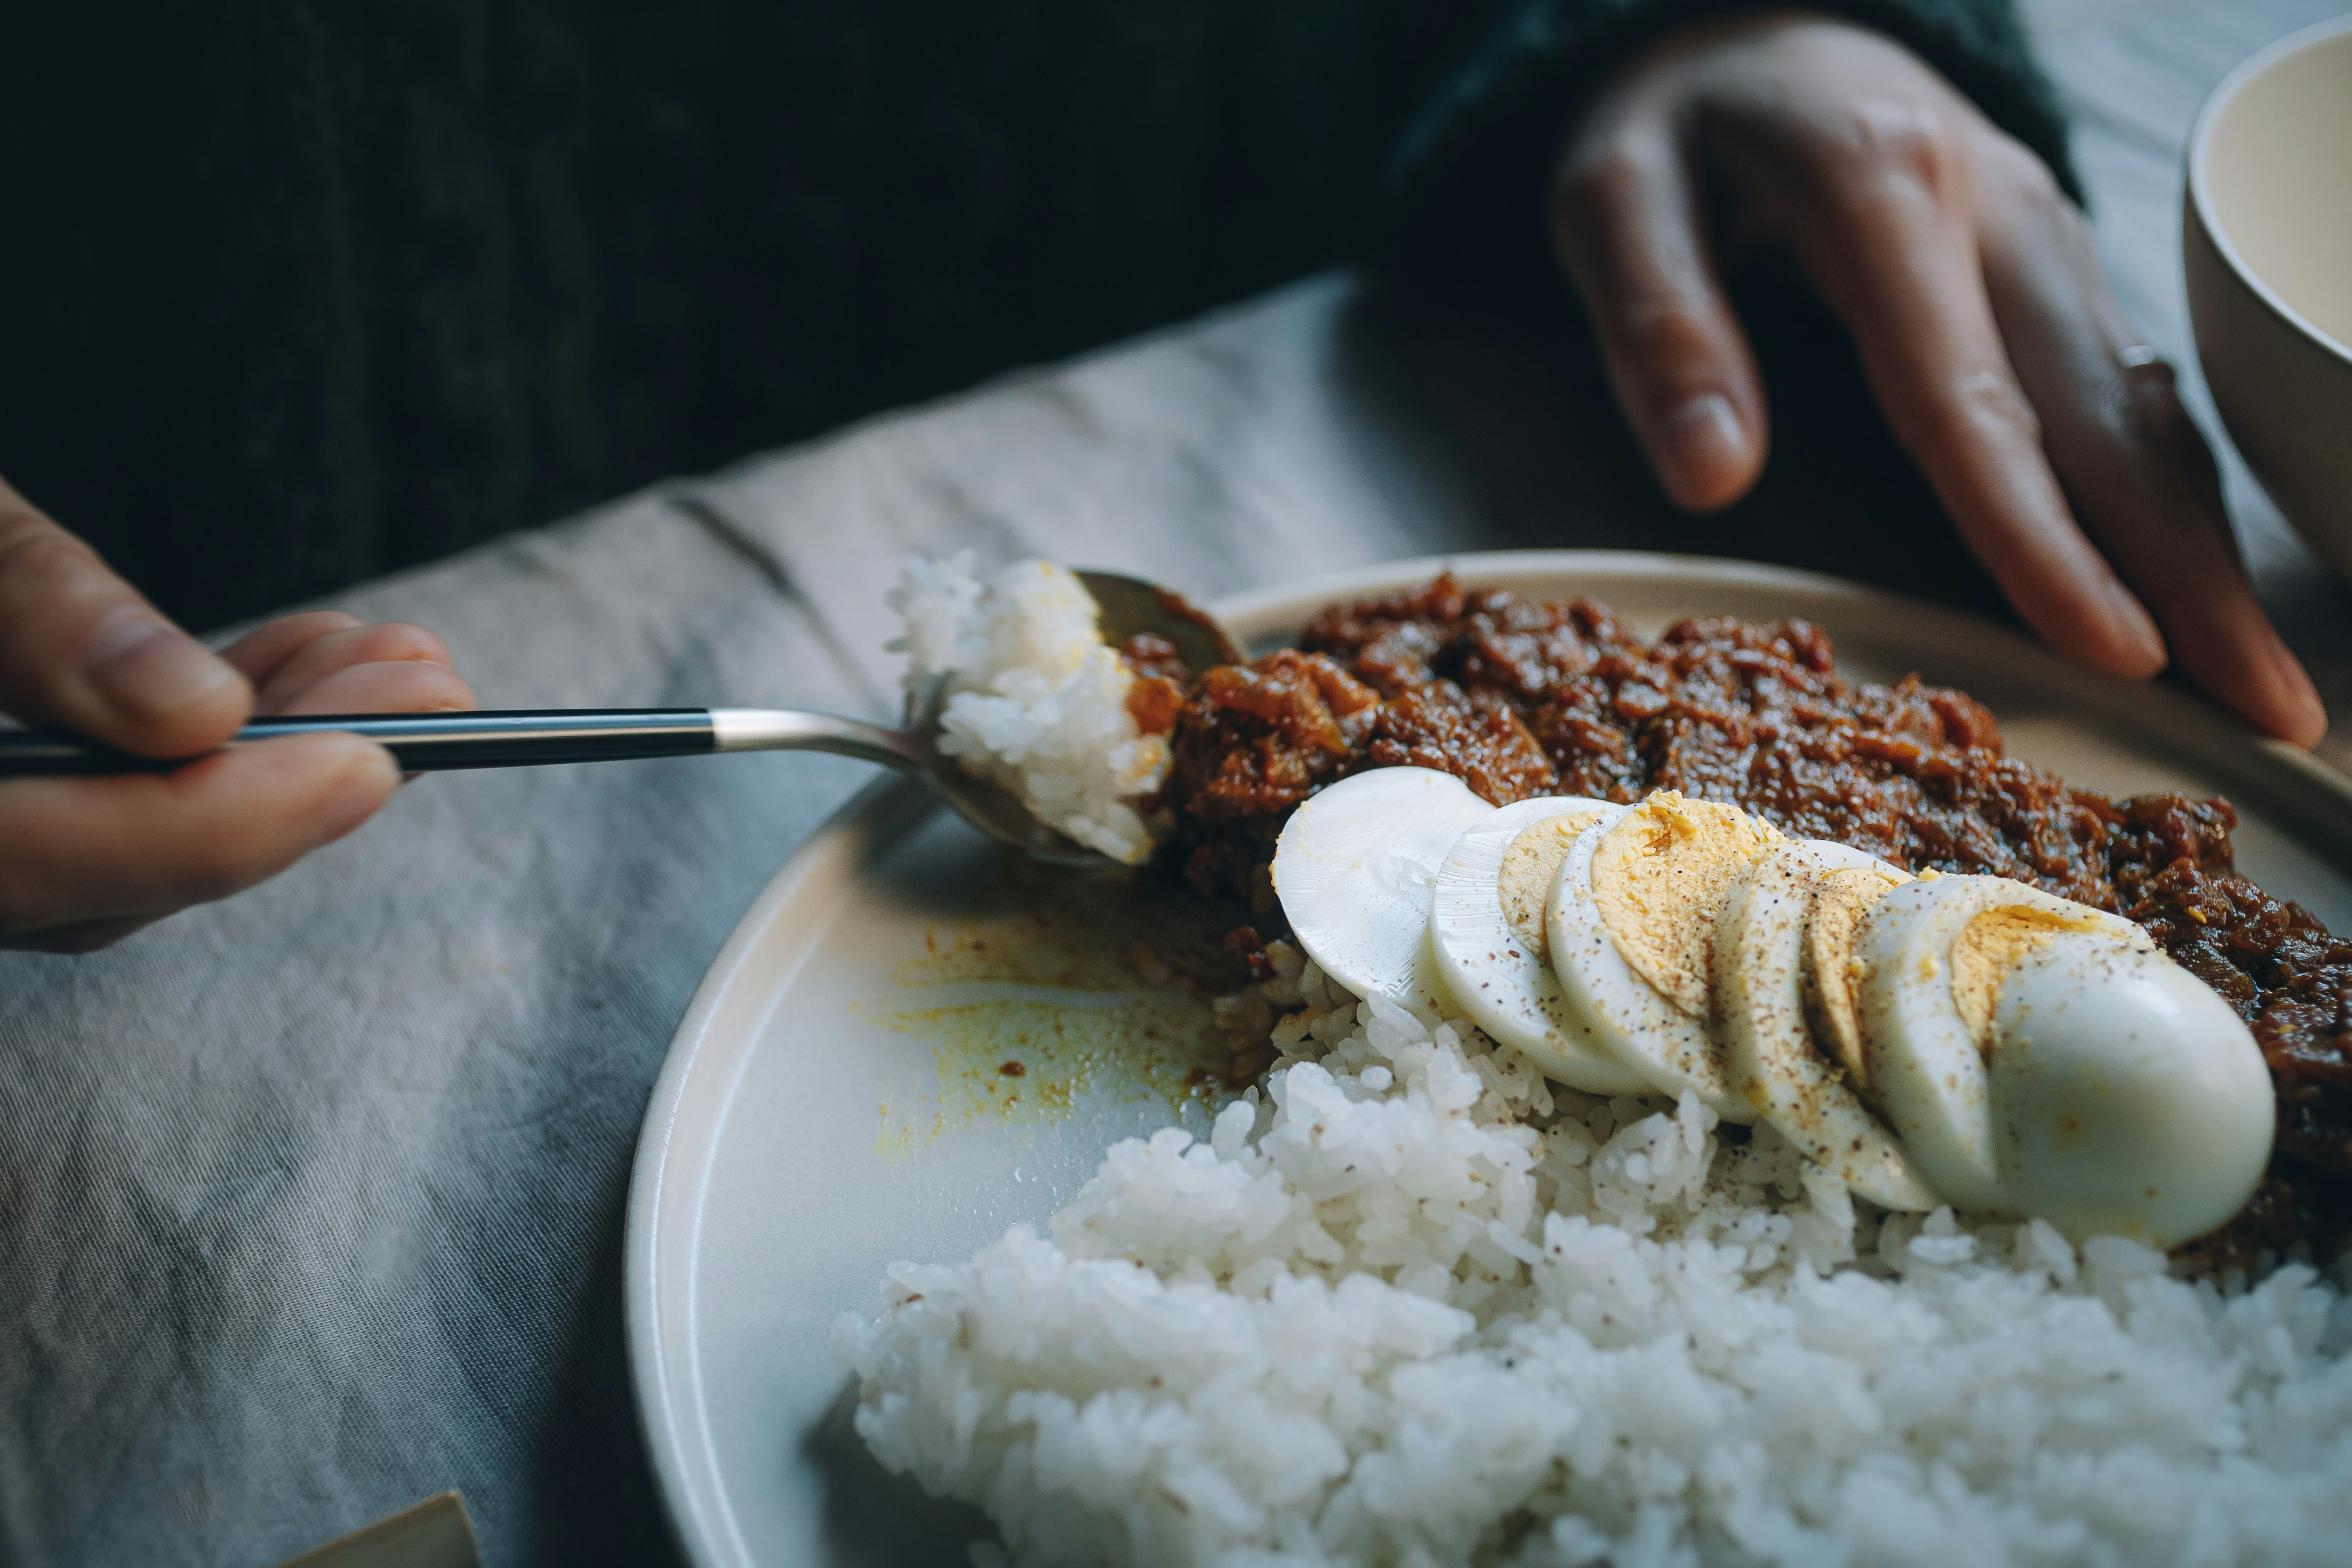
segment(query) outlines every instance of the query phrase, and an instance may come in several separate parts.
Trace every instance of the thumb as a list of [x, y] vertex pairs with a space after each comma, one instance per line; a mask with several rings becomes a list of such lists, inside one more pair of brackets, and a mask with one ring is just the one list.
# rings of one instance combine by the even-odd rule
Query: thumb
[[180, 757], [204, 752], [224, 742], [250, 714], [254, 694], [243, 676], [171, 622], [105, 565], [89, 546], [37, 510], [0, 480], [0, 710], [28, 722], [59, 724], [119, 749], [151, 757]]

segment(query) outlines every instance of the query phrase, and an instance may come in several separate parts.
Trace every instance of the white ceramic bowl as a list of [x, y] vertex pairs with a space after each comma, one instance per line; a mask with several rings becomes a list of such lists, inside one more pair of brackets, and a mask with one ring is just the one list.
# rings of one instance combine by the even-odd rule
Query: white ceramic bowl
[[2246, 60], [2219, 85], [2199, 113], [2189, 143], [2184, 227], [2186, 280], [2196, 343], [2209, 385], [2231, 437], [2284, 514], [2338, 573], [2352, 578], [2352, 16], [2294, 34]]

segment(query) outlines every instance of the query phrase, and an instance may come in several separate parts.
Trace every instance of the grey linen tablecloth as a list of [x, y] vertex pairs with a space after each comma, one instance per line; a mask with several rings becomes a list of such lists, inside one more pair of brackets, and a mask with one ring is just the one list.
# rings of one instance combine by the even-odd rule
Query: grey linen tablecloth
[[[179, 917], [95, 958], [0, 957], [0, 1563], [267, 1564], [452, 1485], [466, 1491], [489, 1562], [663, 1562], [672, 1554], [641, 1456], [620, 1338], [620, 1226], [635, 1136], [671, 1030], [709, 956], [772, 870], [869, 772], [824, 757], [743, 757], [437, 777], [404, 791], [377, 823], [259, 891]], [[1762, 497], [1729, 519], [1695, 525], [1663, 514], [1589, 377], [1571, 372], [1552, 328], [1411, 319], [1337, 276], [1316, 279], [1188, 328], [612, 506], [337, 600], [362, 616], [418, 619], [446, 635], [489, 706], [796, 703], [880, 717], [896, 702], [881, 597], [906, 551], [970, 547], [990, 561], [1027, 553], [1148, 573], [1204, 596], [1399, 554], [1518, 545], [1626, 545], [1769, 556], [1984, 604], [1898, 462], [1852, 441], [1853, 396], [1780, 397], [1785, 451]], [[2053, 65], [2082, 114], [2078, 140], [2112, 265], [2152, 342], [2190, 368], [2176, 262], [2178, 145], [2200, 94], [2237, 57], [2330, 7], [2284, 0], [2182, 6], [2053, 2], [2040, 15]], [[2352, 710], [2343, 589], [2323, 577], [2231, 463], [2231, 488], [2261, 582], [2339, 716]]]

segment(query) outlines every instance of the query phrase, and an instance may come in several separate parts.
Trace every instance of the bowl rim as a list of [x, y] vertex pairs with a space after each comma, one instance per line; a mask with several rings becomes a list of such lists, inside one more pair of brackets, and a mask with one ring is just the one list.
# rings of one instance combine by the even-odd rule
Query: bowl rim
[[2242, 256], [2212, 210], [2206, 167], [2211, 129], [2221, 110], [2236, 98], [2252, 80], [2291, 56], [2352, 31], [2352, 14], [2310, 25], [2278, 39], [2237, 64], [2209, 93], [2193, 120], [2185, 152], [2187, 200], [2200, 231], [2224, 261], [2233, 278], [2271, 311], [2347, 370], [2352, 370], [2352, 349], [2293, 307], [2264, 282]]

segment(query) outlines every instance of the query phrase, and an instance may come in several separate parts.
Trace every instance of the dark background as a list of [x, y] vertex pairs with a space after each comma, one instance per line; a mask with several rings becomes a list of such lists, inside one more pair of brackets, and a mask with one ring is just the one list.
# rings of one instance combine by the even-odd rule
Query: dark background
[[741, 0], [235, 0], [151, 3], [21, 7], [0, 37], [0, 475], [99, 548], [171, 614], [204, 627], [446, 552], [634, 488], [1176, 319], [1361, 251], [1377, 222], [1381, 173], [1412, 112], [1501, 7], [1498, 0], [877, 0], [751, 5]]

